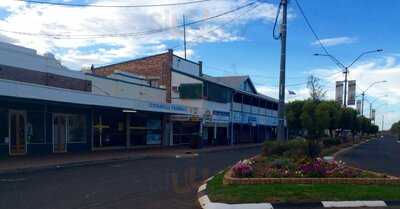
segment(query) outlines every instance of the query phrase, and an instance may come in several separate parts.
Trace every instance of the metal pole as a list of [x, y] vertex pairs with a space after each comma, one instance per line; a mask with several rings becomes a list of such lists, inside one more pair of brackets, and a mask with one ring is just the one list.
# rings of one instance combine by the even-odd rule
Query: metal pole
[[372, 121], [372, 103], [370, 103], [370, 117], [369, 117]]
[[383, 133], [384, 129], [384, 115], [382, 115], [382, 121], [381, 130]]
[[278, 128], [277, 139], [282, 141], [287, 139], [285, 135], [284, 116], [285, 94], [285, 81], [286, 59], [286, 47], [287, 25], [287, 0], [281, 0], [282, 10], [282, 22], [280, 27], [281, 49], [280, 70], [279, 92], [278, 114]]
[[187, 57], [187, 53], [186, 50], [187, 52], [186, 47], [186, 26], [185, 15], [183, 15], [183, 20], [184, 34], [184, 56], [185, 60]]
[[365, 92], [363, 92], [362, 95], [362, 102], [361, 111], [361, 115], [364, 116], [364, 104], [365, 96]]
[[344, 72], [345, 76], [344, 87], [344, 107], [347, 107], [347, 99], [346, 101], [347, 95], [347, 91], [348, 75], [348, 68], [346, 67]]

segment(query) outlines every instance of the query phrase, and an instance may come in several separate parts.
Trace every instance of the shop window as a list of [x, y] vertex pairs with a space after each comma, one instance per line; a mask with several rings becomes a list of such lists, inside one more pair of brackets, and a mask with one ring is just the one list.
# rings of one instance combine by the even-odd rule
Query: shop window
[[190, 142], [190, 140], [199, 135], [199, 123], [195, 122], [183, 122], [175, 121], [173, 125], [173, 144], [186, 144]]
[[9, 129], [8, 126], [8, 114], [7, 110], [0, 110], [0, 144], [8, 144], [8, 138], [9, 140], [8, 133]]
[[147, 144], [150, 145], [161, 144], [161, 120], [149, 119], [147, 122], [148, 131], [147, 134]]
[[44, 113], [42, 112], [28, 112], [27, 115], [27, 139], [28, 143], [44, 143], [45, 141], [44, 133], [45, 131], [44, 117]]
[[79, 142], [85, 142], [86, 140], [86, 120], [84, 116], [82, 115], [72, 115], [68, 116], [68, 142], [76, 143]]
[[131, 146], [144, 145], [157, 145], [161, 144], [161, 119], [156, 118], [150, 119], [147, 118], [142, 116], [142, 117], [134, 115], [131, 117], [130, 128], [130, 142]]

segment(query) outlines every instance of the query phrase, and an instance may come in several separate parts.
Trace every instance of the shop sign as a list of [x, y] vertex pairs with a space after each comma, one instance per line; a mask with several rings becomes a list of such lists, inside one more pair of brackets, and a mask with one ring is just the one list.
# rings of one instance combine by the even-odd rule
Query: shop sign
[[213, 111], [213, 113], [212, 117], [213, 121], [230, 121], [230, 112], [220, 111]]
[[184, 112], [184, 113], [188, 112], [188, 108], [184, 106], [180, 105], [172, 104], [152, 103], [148, 103], [149, 108], [153, 109], [154, 110], [174, 111], [177, 112]]
[[212, 115], [210, 110], [206, 110], [204, 114], [203, 113], [203, 117], [204, 121], [209, 122], [213, 121], [212, 120]]

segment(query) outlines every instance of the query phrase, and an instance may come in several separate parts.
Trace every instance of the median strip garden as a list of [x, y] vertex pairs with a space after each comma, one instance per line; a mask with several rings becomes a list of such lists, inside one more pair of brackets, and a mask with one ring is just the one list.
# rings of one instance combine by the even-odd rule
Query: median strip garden
[[264, 149], [263, 154], [254, 158], [241, 161], [237, 163], [223, 174], [219, 174], [212, 180], [208, 182], [207, 192], [211, 201], [215, 202], [234, 203], [254, 203], [269, 202], [273, 203], [302, 202], [331, 201], [366, 200], [400, 200], [400, 179], [398, 178], [359, 169], [348, 166], [342, 162], [324, 160], [316, 156], [311, 156], [315, 148], [305, 140], [295, 140], [288, 142], [266, 142]]

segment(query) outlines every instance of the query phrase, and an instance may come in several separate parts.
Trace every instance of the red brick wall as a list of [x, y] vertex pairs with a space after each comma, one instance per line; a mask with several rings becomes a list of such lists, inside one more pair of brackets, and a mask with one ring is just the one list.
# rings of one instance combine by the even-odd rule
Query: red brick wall
[[172, 55], [172, 51], [165, 53], [161, 54], [147, 57], [139, 59], [115, 64], [98, 68], [95, 69], [94, 73], [98, 75], [106, 76], [112, 74], [115, 70], [132, 73], [144, 76], [147, 78], [152, 77], [160, 77], [159, 84], [166, 86], [166, 102], [171, 103], [171, 75]]

